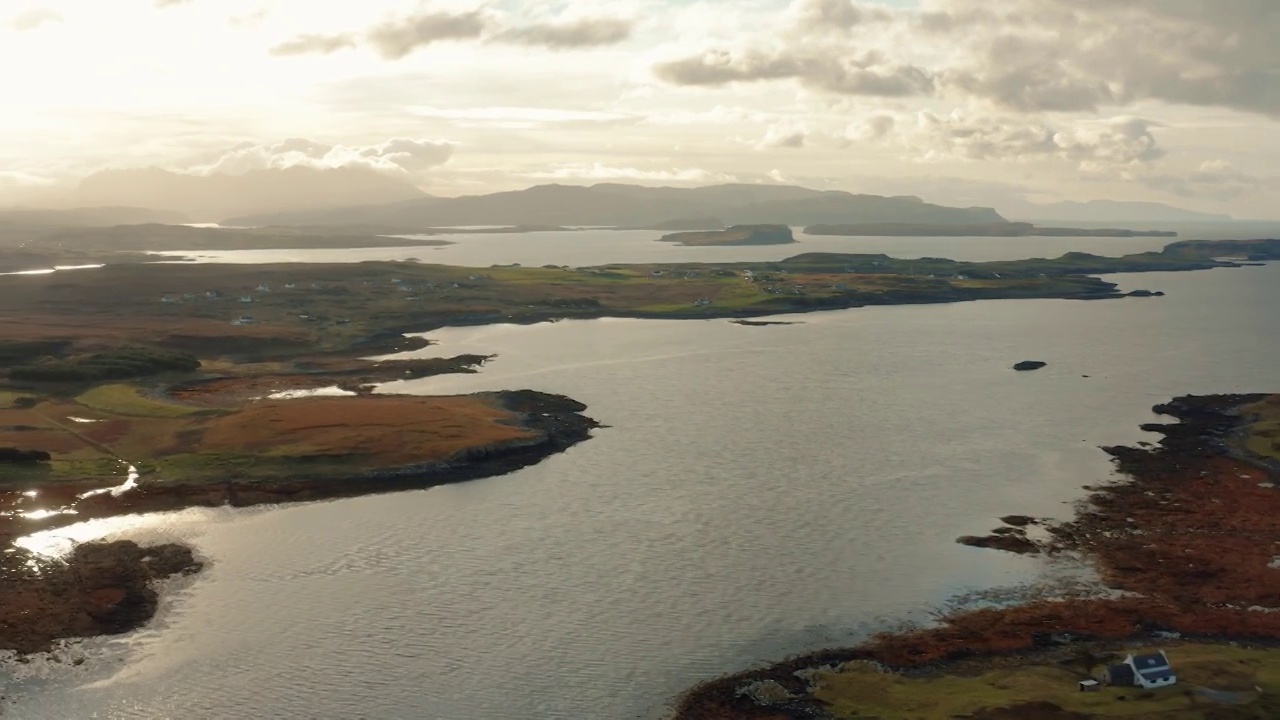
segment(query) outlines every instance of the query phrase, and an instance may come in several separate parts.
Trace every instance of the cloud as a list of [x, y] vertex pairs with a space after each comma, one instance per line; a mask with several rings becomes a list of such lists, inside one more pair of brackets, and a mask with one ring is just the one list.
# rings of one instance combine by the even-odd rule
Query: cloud
[[914, 122], [897, 120], [887, 116], [875, 116], [869, 122], [870, 127], [854, 129], [852, 135], [896, 140], [918, 159], [929, 161], [945, 159], [1019, 161], [1042, 159], [1057, 159], [1074, 163], [1084, 174], [1113, 175], [1149, 164], [1165, 155], [1152, 131], [1154, 123], [1140, 118], [1120, 117], [1062, 127], [1042, 122], [1031, 122], [1016, 116], [971, 116], [957, 111], [943, 117], [927, 111], [916, 115]]
[[537, 23], [512, 29], [499, 36], [501, 40], [516, 44], [545, 47], [555, 49], [585, 48], [617, 44], [626, 40], [630, 37], [633, 27], [632, 21], [619, 18], [583, 18], [572, 21], [556, 23]]
[[1138, 174], [1132, 178], [1150, 187], [1182, 197], [1196, 197], [1223, 200], [1237, 198], [1248, 194], [1274, 190], [1280, 187], [1280, 177], [1262, 177], [1240, 172], [1229, 162], [1222, 160], [1209, 160], [1203, 162], [1198, 168], [1188, 173], [1150, 173]]
[[983, 101], [1016, 112], [1082, 112], [1129, 106], [1148, 99], [1183, 105], [1222, 107], [1280, 117], [1280, 68], [1274, 40], [1280, 33], [1280, 3], [1269, 0], [1076, 0], [936, 0], [919, 10], [892, 10], [860, 0], [795, 0], [764, 30], [730, 50], [718, 43], [655, 63], [654, 75], [672, 85], [707, 86], [791, 79], [808, 88], [836, 94], [902, 97], [913, 95]]
[[890, 62], [877, 50], [842, 57], [828, 54], [819, 49], [812, 50], [783, 48], [771, 50], [749, 50], [738, 52], [721, 49], [711, 49], [700, 54], [662, 62], [655, 66], [654, 71], [659, 78], [673, 84], [691, 86], [712, 86], [763, 80], [796, 79], [807, 86], [838, 94], [895, 97], [927, 94], [933, 89], [934, 79], [930, 72], [914, 65]]
[[970, 38], [962, 45], [972, 53], [970, 61], [949, 78], [958, 88], [1019, 110], [1087, 110], [1103, 105], [1125, 105], [1145, 98], [1186, 105], [1219, 106], [1274, 115], [1280, 114], [1280, 65], [1276, 61], [1274, 39], [1280, 31], [1280, 5], [1266, 0], [1131, 0], [1122, 3], [1097, 0], [1014, 0], [999, 4], [1000, 13], [988, 12], [996, 5], [975, 0], [949, 0], [941, 25]]
[[10, 189], [15, 187], [24, 188], [32, 188], [49, 187], [58, 183], [57, 179], [22, 171], [0, 170], [0, 188]]
[[490, 21], [481, 10], [460, 13], [438, 12], [418, 13], [397, 19], [389, 19], [371, 29], [367, 35], [368, 42], [386, 59], [401, 59], [421, 47], [444, 40], [479, 38]]
[[536, 179], [564, 180], [571, 179], [650, 181], [688, 183], [729, 182], [735, 181], [735, 177], [698, 168], [676, 168], [656, 170], [644, 170], [632, 167], [611, 166], [598, 163], [570, 163], [557, 165], [550, 170], [526, 173], [524, 177]]
[[815, 32], [847, 31], [856, 26], [873, 23], [887, 22], [893, 19], [894, 15], [883, 7], [866, 5], [850, 0], [799, 0], [791, 5], [788, 10], [794, 19], [794, 26], [800, 31]]
[[623, 113], [538, 107], [497, 106], [491, 107], [443, 108], [424, 106], [408, 106], [405, 111], [416, 116], [444, 119], [463, 126], [482, 126], [516, 128], [530, 128], [554, 124], [583, 124], [618, 123], [634, 121], [634, 117]]
[[11, 21], [10, 26], [14, 31], [21, 32], [33, 30], [48, 23], [58, 23], [64, 20], [62, 14], [55, 10], [47, 8], [37, 8], [17, 14]]
[[195, 0], [155, 0], [155, 6], [159, 8], [166, 8], [179, 6], [193, 2]]
[[275, 144], [241, 143], [207, 162], [184, 168], [185, 172], [200, 175], [228, 174], [237, 175], [257, 170], [302, 167], [329, 169], [358, 167], [395, 174], [414, 174], [444, 164], [452, 155], [455, 146], [451, 143], [403, 138], [394, 138], [379, 144], [364, 146], [330, 145], [303, 138], [291, 138]]
[[343, 49], [355, 47], [357, 43], [356, 37], [348, 33], [338, 34], [302, 34], [272, 47], [269, 51], [272, 56], [288, 56], [308, 54], [329, 54]]
[[769, 126], [763, 138], [755, 144], [755, 148], [759, 150], [778, 148], [784, 148], [799, 149], [805, 146], [809, 136], [809, 131], [806, 127], [792, 123], [777, 123]]
[[452, 40], [475, 40], [487, 42], [546, 47], [554, 50], [587, 48], [617, 44], [629, 38], [633, 28], [632, 21], [620, 18], [590, 17], [551, 22], [538, 22], [508, 27], [498, 13], [481, 8], [463, 12], [425, 11], [387, 19], [362, 33], [302, 34], [274, 46], [269, 52], [277, 57], [310, 54], [326, 54], [364, 44], [372, 48], [386, 60], [399, 60], [421, 48], [437, 42]]

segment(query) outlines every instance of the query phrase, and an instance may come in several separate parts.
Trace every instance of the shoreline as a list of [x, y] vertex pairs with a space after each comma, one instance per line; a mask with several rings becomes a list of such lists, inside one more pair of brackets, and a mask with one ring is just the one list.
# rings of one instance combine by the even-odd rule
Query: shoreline
[[[142, 481], [126, 492], [106, 492], [86, 497], [81, 485], [40, 485], [40, 495], [69, 498], [75, 515], [55, 514], [35, 523], [19, 516], [0, 517], [0, 539], [7, 544], [23, 536], [93, 519], [203, 507], [235, 507], [326, 500], [432, 487], [510, 473], [532, 465], [588, 439], [600, 424], [583, 414], [586, 406], [567, 397], [518, 389], [452, 397], [490, 405], [505, 413], [520, 436], [485, 444], [471, 444], [445, 456], [405, 465], [374, 467], [353, 474], [307, 477], [303, 461], [292, 476], [161, 482]], [[0, 556], [0, 649], [28, 653], [49, 650], [54, 640], [123, 633], [145, 626], [153, 616], [158, 598], [150, 583], [171, 575], [198, 573], [202, 566], [187, 546], [169, 544], [142, 548], [131, 540], [79, 543], [64, 560], [45, 560], [18, 548]], [[375, 400], [410, 396], [364, 396]]]
[[[824, 649], [702, 683], [680, 696], [673, 720], [730, 720], [855, 717], [833, 711], [857, 707], [857, 700], [839, 695], [841, 681], [857, 681], [860, 663], [875, 663], [898, 678], [955, 678], [1019, 667], [1076, 653], [1109, 650], [1135, 643], [1173, 643], [1175, 638], [1213, 644], [1242, 643], [1273, 648], [1280, 644], [1280, 582], [1266, 573], [1280, 573], [1268, 565], [1276, 551], [1265, 539], [1280, 537], [1280, 469], [1242, 446], [1241, 437], [1257, 422], [1255, 412], [1280, 413], [1280, 395], [1222, 395], [1179, 398], [1152, 408], [1181, 422], [1142, 426], [1164, 436], [1154, 447], [1105, 447], [1126, 479], [1094, 488], [1072, 521], [1045, 525], [1035, 518], [1006, 517], [1006, 529], [1042, 525], [1049, 531], [1046, 540], [1025, 540], [1045, 554], [1076, 553], [1092, 561], [1111, 597], [1037, 600], [1007, 607], [961, 612], [942, 618], [937, 626], [900, 633], [882, 633], [855, 647]], [[988, 715], [992, 718], [1039, 717], [1088, 718], [1094, 715]], [[751, 688], [769, 687], [766, 698]]]

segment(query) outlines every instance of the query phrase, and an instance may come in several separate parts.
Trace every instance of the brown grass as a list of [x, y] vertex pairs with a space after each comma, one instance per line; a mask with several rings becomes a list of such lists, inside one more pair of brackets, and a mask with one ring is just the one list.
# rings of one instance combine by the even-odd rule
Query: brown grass
[[377, 456], [379, 466], [388, 467], [442, 459], [462, 449], [528, 438], [531, 433], [513, 424], [516, 416], [477, 397], [442, 397], [364, 396], [358, 397], [311, 398], [255, 402], [241, 411], [210, 421], [195, 450], [202, 453], [237, 453], [343, 455]]

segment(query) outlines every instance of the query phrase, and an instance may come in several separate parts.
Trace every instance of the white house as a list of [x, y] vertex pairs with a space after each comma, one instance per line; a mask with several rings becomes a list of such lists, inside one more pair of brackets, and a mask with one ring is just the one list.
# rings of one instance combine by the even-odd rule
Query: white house
[[1151, 653], [1137, 655], [1129, 654], [1121, 664], [1112, 666], [1106, 669], [1104, 678], [1108, 685], [1130, 685], [1146, 689], [1153, 689], [1171, 686], [1177, 683], [1177, 677], [1166, 654], [1161, 649]]

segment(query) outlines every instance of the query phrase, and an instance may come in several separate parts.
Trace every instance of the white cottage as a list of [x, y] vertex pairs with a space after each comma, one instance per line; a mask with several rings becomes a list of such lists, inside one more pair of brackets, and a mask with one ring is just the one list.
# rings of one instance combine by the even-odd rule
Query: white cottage
[[1146, 689], [1153, 689], [1171, 686], [1177, 683], [1177, 677], [1166, 654], [1161, 649], [1151, 653], [1127, 656], [1123, 663], [1109, 667], [1105, 672], [1105, 681], [1110, 685], [1129, 685]]

